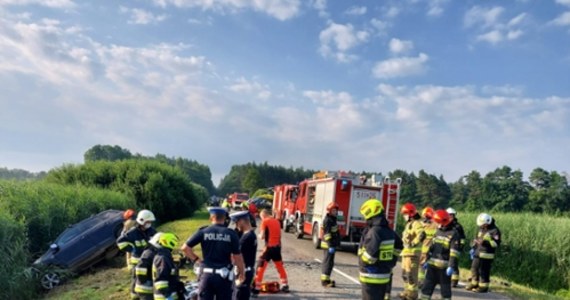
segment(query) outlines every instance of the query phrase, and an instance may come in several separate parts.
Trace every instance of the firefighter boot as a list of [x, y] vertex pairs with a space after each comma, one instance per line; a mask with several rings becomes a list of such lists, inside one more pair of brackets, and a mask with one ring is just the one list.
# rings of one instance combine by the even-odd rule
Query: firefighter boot
[[334, 280], [323, 280], [322, 282], [322, 286], [325, 287], [335, 287], [336, 285]]
[[466, 288], [464, 289], [471, 291], [476, 291], [474, 290], [478, 289], [478, 284], [470, 283], [466, 286]]
[[289, 286], [286, 284], [281, 287], [281, 291], [287, 293], [289, 292]]
[[477, 287], [479, 288], [473, 289], [474, 292], [481, 293], [487, 293], [489, 289], [488, 287], [481, 286]]
[[399, 297], [403, 300], [416, 300], [418, 299], [418, 295], [417, 292], [412, 291], [408, 290], [405, 291], [399, 294]]
[[454, 288], [458, 287], [458, 282], [460, 281], [456, 280], [452, 280], [452, 287]]

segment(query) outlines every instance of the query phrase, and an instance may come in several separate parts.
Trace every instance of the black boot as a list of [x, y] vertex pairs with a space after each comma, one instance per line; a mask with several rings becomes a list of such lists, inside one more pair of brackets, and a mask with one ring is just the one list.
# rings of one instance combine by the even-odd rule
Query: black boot
[[452, 287], [454, 288], [458, 287], [458, 280], [452, 280]]

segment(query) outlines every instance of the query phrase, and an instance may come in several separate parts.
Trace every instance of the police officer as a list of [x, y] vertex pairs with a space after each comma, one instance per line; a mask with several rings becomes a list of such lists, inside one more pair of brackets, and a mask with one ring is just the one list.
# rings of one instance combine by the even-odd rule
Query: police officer
[[400, 211], [406, 222], [405, 228], [402, 237], [404, 244], [404, 248], [402, 252], [402, 277], [404, 281], [404, 291], [398, 295], [400, 298], [406, 300], [416, 300], [418, 295], [418, 269], [422, 243], [425, 236], [423, 227], [420, 221], [420, 217], [415, 206], [411, 203], [407, 203], [402, 206], [401, 211]]
[[501, 242], [501, 233], [494, 220], [491, 216], [485, 213], [481, 213], [477, 218], [476, 222], [479, 227], [476, 239], [473, 240], [472, 247], [470, 254], [472, 260], [471, 273], [471, 282], [465, 289], [482, 293], [488, 292], [490, 281], [490, 276], [491, 266], [495, 256], [495, 254]]
[[371, 299], [384, 299], [386, 291], [391, 280], [392, 269], [395, 265], [395, 258], [403, 248], [395, 249], [395, 244], [402, 245], [401, 241], [397, 242], [398, 236], [390, 227], [385, 215], [382, 203], [377, 199], [369, 199], [361, 205], [360, 212], [368, 224], [361, 238], [358, 251], [360, 276], [359, 277], [362, 288], [362, 299], [366, 300]]
[[152, 269], [154, 258], [159, 248], [161, 247], [158, 241], [160, 237], [163, 233], [158, 231], [149, 241], [149, 245], [143, 252], [140, 258], [139, 262], [135, 267], [135, 274], [136, 280], [135, 287], [135, 291], [141, 300], [153, 300], [153, 292]]
[[[433, 222], [432, 220], [434, 212], [433, 208], [427, 206], [422, 211], [422, 224], [424, 231], [424, 238], [422, 244], [421, 253], [419, 262], [419, 266], [424, 265], [427, 260], [427, 255], [432, 239], [436, 232], [438, 227], [437, 223]], [[425, 277], [425, 270], [422, 268], [418, 268], [418, 286], [421, 286]]]
[[323, 257], [321, 279], [322, 286], [327, 287], [335, 287], [335, 281], [330, 278], [331, 273], [334, 266], [334, 262], [336, 247], [340, 246], [340, 236], [337, 223], [337, 218], [339, 206], [336, 202], [332, 202], [327, 205], [327, 213], [323, 221], [323, 225], [321, 229], [322, 242], [320, 246], [323, 250]]
[[453, 273], [453, 269], [457, 266], [458, 262], [460, 245], [460, 240], [458, 235], [454, 228], [450, 225], [451, 219], [448, 213], [444, 210], [440, 209], [435, 212], [433, 218], [434, 222], [438, 224], [438, 228], [432, 240], [428, 251], [427, 262], [422, 266], [426, 271], [425, 279], [421, 291], [421, 300], [430, 300], [437, 283], [439, 284], [441, 295], [443, 300], [450, 300], [452, 295], [451, 288], [451, 277]]
[[174, 233], [163, 233], [158, 239], [159, 247], [153, 260], [152, 269], [152, 274], [154, 291], [153, 292], [155, 300], [169, 300], [178, 299], [178, 291], [181, 284], [178, 275], [178, 271], [171, 252], [178, 244], [179, 239]]
[[232, 221], [236, 223], [236, 227], [242, 234], [239, 243], [245, 266], [245, 281], [236, 280], [236, 291], [234, 294], [234, 300], [246, 300], [250, 298], [255, 268], [255, 261], [257, 249], [257, 238], [253, 229], [250, 223], [248, 211], [240, 211], [242, 212], [237, 212], [230, 215]]
[[[224, 226], [227, 210], [217, 207], [209, 207], [211, 226], [201, 229], [188, 239], [181, 249], [186, 257], [196, 264], [201, 265], [199, 279], [199, 299], [208, 300], [216, 299], [219, 300], [228, 300], [232, 299], [233, 289], [233, 273], [232, 260], [237, 268], [238, 278], [240, 282], [245, 281], [244, 262], [239, 247], [239, 239], [235, 231]], [[203, 256], [203, 261], [194, 253], [193, 248], [200, 243]]]
[[156, 234], [156, 230], [152, 227], [152, 223], [156, 220], [154, 214], [148, 210], [141, 210], [138, 214], [136, 219], [137, 225], [124, 234], [121, 235], [117, 240], [117, 245], [120, 250], [130, 253], [130, 260], [128, 266], [127, 266], [131, 273], [132, 282], [131, 284], [130, 293], [131, 299], [138, 299], [138, 296], [134, 289], [136, 282], [135, 271], [134, 267], [139, 263], [140, 257], [147, 245], [147, 243], [152, 236]]
[[[457, 216], [456, 218], [457, 213], [455, 209], [454, 209], [450, 207], [446, 210], [450, 216], [452, 221], [451, 222], [450, 226], [452, 226], [457, 232], [459, 236], [460, 240], [460, 251], [462, 251], [465, 244], [466, 236], [464, 230], [462, 226], [458, 221]], [[452, 283], [452, 287], [456, 287], [458, 286], [459, 278], [459, 266], [457, 265], [454, 269], [454, 271], [451, 279]]]

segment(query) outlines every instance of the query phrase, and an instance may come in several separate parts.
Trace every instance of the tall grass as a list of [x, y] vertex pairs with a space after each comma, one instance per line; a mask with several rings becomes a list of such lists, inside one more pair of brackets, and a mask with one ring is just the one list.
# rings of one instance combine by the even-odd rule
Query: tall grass
[[[492, 268], [492, 274], [547, 292], [563, 294], [570, 286], [570, 219], [562, 217], [556, 217], [545, 215], [525, 213], [492, 213], [491, 215], [496, 219], [496, 223], [502, 233], [502, 244]], [[468, 243], [474, 238], [477, 230], [476, 221], [477, 213], [458, 213], [458, 219], [465, 229]], [[463, 255], [462, 266], [469, 268], [470, 262], [467, 255]]]

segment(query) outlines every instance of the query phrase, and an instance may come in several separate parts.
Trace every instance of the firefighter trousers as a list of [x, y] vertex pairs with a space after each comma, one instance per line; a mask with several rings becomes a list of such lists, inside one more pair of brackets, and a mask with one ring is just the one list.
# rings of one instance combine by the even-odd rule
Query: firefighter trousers
[[390, 280], [386, 285], [385, 297], [383, 298], [389, 300], [392, 288], [393, 280], [393, 273], [391, 273], [390, 276]]
[[388, 284], [377, 284], [361, 283], [362, 297], [363, 300], [373, 300], [384, 299], [386, 291]]
[[471, 271], [471, 284], [474, 286], [478, 286], [484, 288], [488, 288], [490, 281], [490, 273], [493, 259], [486, 259], [475, 257], [472, 262]]
[[418, 268], [419, 254], [412, 256], [402, 256], [402, 276], [404, 283], [404, 288], [405, 292], [415, 294], [417, 293], [418, 285]]
[[436, 285], [439, 284], [440, 288], [441, 296], [443, 300], [450, 299], [452, 294], [451, 289], [451, 277], [446, 275], [446, 269], [441, 269], [431, 265], [429, 265], [426, 271], [426, 275], [424, 281], [421, 291], [421, 300], [430, 300]]
[[330, 281], [330, 276], [332, 272], [332, 270], [334, 266], [335, 253], [329, 253], [328, 249], [324, 249], [323, 252], [323, 259], [322, 266], [321, 281]]

